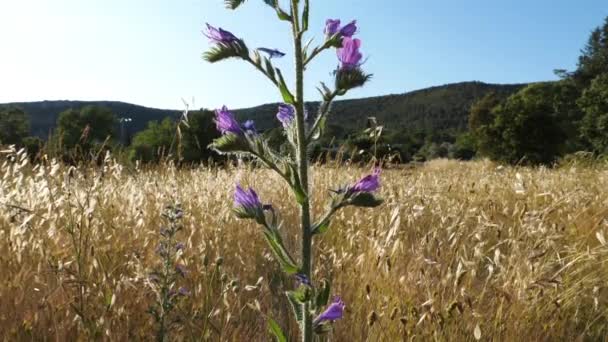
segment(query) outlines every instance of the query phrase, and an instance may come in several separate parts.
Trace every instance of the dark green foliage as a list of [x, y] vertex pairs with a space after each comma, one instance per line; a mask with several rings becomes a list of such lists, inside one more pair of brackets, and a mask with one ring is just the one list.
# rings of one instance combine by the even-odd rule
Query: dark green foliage
[[601, 74], [608, 72], [608, 16], [603, 24], [604, 25], [595, 29], [590, 36], [586, 45], [582, 51], [582, 54], [579, 58], [578, 67], [576, 71], [572, 73], [573, 78], [578, 84], [580, 88], [584, 88], [588, 86], [594, 78]]
[[44, 144], [45, 144], [43, 140], [37, 137], [28, 136], [28, 137], [23, 138], [22, 143], [23, 146], [26, 150], [28, 154], [32, 159], [32, 160], [36, 159], [39, 155], [39, 153], [43, 150]]
[[599, 76], [594, 79], [589, 87], [584, 92], [578, 103], [580, 107], [584, 112], [584, 116], [581, 122], [580, 128], [581, 136], [593, 152], [600, 154], [608, 154], [608, 73]]
[[492, 159], [508, 163], [543, 164], [551, 164], [563, 150], [565, 133], [560, 125], [562, 113], [558, 111], [556, 96], [559, 83], [538, 83], [529, 86], [508, 98], [504, 103], [496, 107], [491, 111], [495, 118], [490, 125], [482, 125], [478, 130], [484, 146], [484, 153]]
[[448, 150], [448, 157], [450, 158], [462, 160], [469, 160], [473, 158], [476, 154], [477, 150], [476, 141], [471, 133], [464, 133], [457, 137], [456, 141]]
[[219, 135], [213, 122], [214, 112], [206, 110], [192, 111], [188, 113], [188, 121], [179, 121], [179, 131], [175, 120], [166, 117], [162, 122], [153, 121], [148, 124], [148, 128], [136, 134], [132, 142], [130, 156], [131, 160], [139, 160], [145, 162], [156, 162], [163, 158], [179, 159], [180, 162], [187, 163], [191, 163], [206, 162], [210, 157], [217, 158], [217, 155], [206, 147]]
[[134, 160], [139, 160], [143, 162], [153, 162], [158, 161], [162, 158], [170, 154], [175, 144], [176, 130], [176, 124], [171, 118], [166, 118], [161, 122], [153, 121], [148, 123], [148, 128], [136, 134], [133, 139], [131, 147], [130, 158]]
[[208, 110], [192, 111], [188, 115], [188, 123], [186, 127], [183, 123], [181, 127], [182, 141], [182, 161], [187, 163], [198, 162], [204, 162], [211, 158], [217, 158], [218, 156], [207, 148], [209, 144], [220, 135], [213, 120], [215, 115], [213, 111]]
[[81, 109], [69, 109], [61, 113], [57, 121], [57, 125], [56, 136], [60, 139], [64, 149], [69, 150], [76, 148], [77, 146], [85, 152], [109, 139], [113, 138], [115, 135], [116, 118], [109, 108], [98, 106], [87, 106]]
[[0, 108], [0, 144], [10, 145], [11, 144], [22, 145], [23, 139], [29, 135], [29, 120], [27, 114], [21, 109], [17, 107], [8, 107], [4, 108]]
[[468, 122], [469, 131], [472, 137], [475, 141], [476, 147], [482, 154], [488, 155], [491, 153], [486, 149], [491, 147], [490, 142], [485, 139], [489, 136], [488, 128], [493, 123], [495, 116], [492, 112], [494, 108], [498, 106], [504, 99], [499, 97], [494, 92], [490, 92], [485, 96], [471, 106]]

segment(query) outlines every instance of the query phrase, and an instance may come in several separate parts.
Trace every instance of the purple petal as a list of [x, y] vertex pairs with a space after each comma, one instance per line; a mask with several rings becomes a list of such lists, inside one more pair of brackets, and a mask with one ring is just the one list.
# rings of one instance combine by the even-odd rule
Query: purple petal
[[257, 130], [256, 130], [254, 121], [252, 120], [248, 120], [244, 122], [242, 126], [243, 129], [246, 133], [255, 134], [253, 135], [257, 134]]
[[327, 21], [326, 19], [326, 24], [324, 32], [328, 38], [336, 34], [339, 30], [340, 25], [341, 21], [338, 19], [328, 19]]
[[268, 54], [270, 59], [275, 58], [280, 58], [285, 56], [285, 53], [282, 52], [277, 49], [262, 48], [258, 48], [259, 51], [263, 52]]
[[340, 34], [344, 37], [352, 37], [357, 31], [356, 20], [354, 20], [342, 28], [340, 30]]
[[249, 188], [249, 190], [245, 190], [239, 185], [237, 185], [234, 196], [234, 207], [241, 207], [247, 210], [254, 210], [261, 209], [262, 205], [257, 194], [253, 189]]
[[359, 66], [362, 58], [362, 55], [359, 50], [362, 42], [358, 39], [352, 39], [348, 37], [343, 37], [342, 47], [337, 50], [338, 58], [342, 64], [341, 68], [348, 70], [353, 69]]
[[226, 44], [231, 43], [239, 39], [231, 33], [221, 28], [216, 28], [207, 23], [207, 31], [202, 33], [208, 38], [209, 38], [212, 43], [221, 44]]
[[314, 324], [318, 324], [327, 321], [334, 321], [342, 318], [345, 306], [345, 303], [338, 297], [334, 297], [333, 302], [329, 305], [327, 309], [314, 320]]
[[362, 192], [373, 192], [379, 189], [380, 185], [379, 177], [381, 170], [377, 167], [372, 174], [364, 177], [351, 187], [350, 187], [349, 191], [353, 193]]
[[292, 105], [284, 104], [280, 104], [279, 106], [279, 110], [276, 116], [277, 118], [282, 124], [285, 128], [289, 127], [291, 125], [295, 118], [295, 109]]
[[217, 129], [223, 134], [230, 133], [241, 135], [243, 134], [243, 131], [231, 112], [226, 108], [228, 107], [224, 106], [220, 109], [216, 110], [216, 116], [215, 121]]

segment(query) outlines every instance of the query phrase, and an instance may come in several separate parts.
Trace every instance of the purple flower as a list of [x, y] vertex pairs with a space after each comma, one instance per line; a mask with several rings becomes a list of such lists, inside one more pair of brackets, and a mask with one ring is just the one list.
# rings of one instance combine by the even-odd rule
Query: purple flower
[[178, 290], [178, 294], [182, 296], [190, 296], [191, 293], [190, 292], [187, 288], [183, 287], [180, 287]]
[[177, 264], [175, 267], [175, 271], [182, 277], [185, 277], [188, 272], [185, 266], [181, 264]]
[[290, 126], [294, 120], [295, 118], [295, 109], [292, 105], [284, 104], [280, 104], [279, 106], [279, 110], [276, 116], [278, 120], [282, 123], [283, 127], [286, 128]]
[[242, 135], [243, 131], [241, 127], [237, 121], [232, 113], [228, 110], [226, 106], [224, 106], [220, 109], [216, 110], [216, 116], [215, 121], [217, 129], [223, 134], [232, 133], [238, 135]]
[[179, 243], [176, 243], [175, 248], [177, 251], [181, 251], [185, 249], [185, 244], [181, 242], [177, 242]]
[[207, 23], [207, 31], [202, 33], [209, 38], [212, 43], [221, 44], [228, 44], [238, 40], [232, 33], [221, 28], [216, 28]]
[[340, 297], [335, 296], [333, 301], [324, 312], [317, 317], [314, 321], [315, 325], [319, 324], [325, 321], [334, 321], [342, 318], [344, 309], [346, 304], [340, 299]]
[[255, 124], [253, 120], [248, 120], [243, 123], [242, 127], [245, 132], [245, 133], [256, 134], [257, 132], [256, 127], [255, 129]]
[[277, 49], [262, 48], [258, 48], [259, 51], [263, 52], [268, 54], [270, 59], [275, 58], [280, 58], [285, 56], [285, 53], [282, 52]]
[[341, 21], [338, 19], [330, 19], [326, 20], [326, 26], [324, 32], [328, 38], [336, 34], [339, 30], [340, 25]]
[[362, 55], [359, 50], [362, 42], [358, 39], [353, 39], [349, 37], [345, 37], [342, 43], [342, 47], [337, 50], [338, 58], [342, 64], [340, 69], [347, 70], [351, 70], [360, 66], [360, 62], [362, 58]]
[[352, 37], [357, 31], [356, 20], [354, 20], [345, 26], [340, 28], [341, 21], [338, 19], [326, 19], [326, 24], [324, 32], [327, 38], [330, 38], [339, 32], [342, 37]]
[[311, 282], [309, 278], [306, 275], [297, 273], [299, 274], [297, 274], [294, 275], [298, 284], [298, 286], [303, 284], [304, 285], [311, 286]]
[[353, 193], [362, 192], [373, 192], [377, 190], [380, 186], [379, 177], [381, 170], [378, 168], [376, 168], [371, 175], [366, 176], [360, 180], [354, 185], [349, 188], [349, 192]]
[[236, 190], [234, 196], [234, 204], [235, 208], [241, 208], [247, 211], [251, 211], [262, 210], [263, 207], [256, 192], [252, 189], [244, 190], [240, 185], [236, 185]]
[[348, 24], [347, 25], [340, 29], [340, 33], [343, 37], [347, 37], [351, 38], [357, 31], [356, 20], [354, 20]]

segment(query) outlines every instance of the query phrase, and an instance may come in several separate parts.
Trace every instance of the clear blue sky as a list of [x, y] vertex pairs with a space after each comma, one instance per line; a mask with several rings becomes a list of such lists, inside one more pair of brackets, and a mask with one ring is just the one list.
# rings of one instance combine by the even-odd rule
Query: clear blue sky
[[[234, 109], [281, 100], [269, 82], [244, 63], [233, 61], [212, 65], [202, 61], [201, 54], [210, 46], [201, 33], [205, 22], [220, 26], [245, 39], [250, 47], [264, 46], [278, 48], [289, 54], [277, 63], [291, 80], [292, 49], [286, 24], [276, 20], [273, 12], [259, 0], [250, 0], [237, 11], [226, 10], [221, 0], [0, 0], [0, 102], [68, 99], [73, 100], [116, 100], [163, 108], [182, 108], [182, 98], [195, 100], [194, 106], [212, 108], [225, 104]], [[593, 28], [601, 24], [608, 11], [608, 0], [518, 0], [504, 1], [470, 0], [453, 1], [449, 0], [312, 0], [311, 36], [319, 43], [323, 38], [323, 24], [326, 18], [358, 19], [364, 54], [369, 57], [364, 69], [376, 76], [366, 88], [352, 92], [349, 97], [361, 97], [405, 92], [430, 86], [473, 80], [496, 83], [515, 83], [555, 79], [553, 68], [574, 69], [579, 51]], [[331, 52], [316, 60], [307, 75], [307, 99], [316, 100], [315, 87], [318, 81], [331, 81], [330, 72], [337, 64], [335, 53]]]

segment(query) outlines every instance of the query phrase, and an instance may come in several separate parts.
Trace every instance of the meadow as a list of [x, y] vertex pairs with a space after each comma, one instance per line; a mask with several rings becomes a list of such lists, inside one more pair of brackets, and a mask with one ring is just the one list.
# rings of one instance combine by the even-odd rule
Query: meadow
[[[386, 167], [382, 174], [382, 206], [374, 210], [347, 208], [339, 213], [327, 233], [316, 237], [315, 281], [326, 278], [347, 305], [343, 319], [335, 323], [328, 341], [474, 340], [603, 340], [607, 338], [608, 231], [608, 166], [569, 164], [556, 168], [505, 167], [486, 161], [464, 162], [437, 160], [415, 167]], [[157, 328], [148, 310], [155, 299], [149, 272], [161, 262], [157, 254], [164, 207], [179, 204], [183, 211], [183, 228], [176, 237], [186, 244], [179, 257], [186, 271], [180, 282], [189, 292], [177, 302], [170, 340], [270, 341], [266, 316], [272, 316], [288, 333], [298, 333], [283, 292], [294, 287], [294, 280], [284, 275], [272, 257], [255, 222], [237, 220], [230, 209], [235, 181], [256, 187], [263, 201], [274, 204], [284, 222], [281, 229], [287, 246], [297, 251], [297, 213], [289, 190], [274, 172], [247, 164], [220, 168], [177, 168], [170, 165], [126, 167], [107, 157], [102, 165], [75, 167], [48, 160], [32, 166], [24, 155], [6, 150], [0, 157], [0, 337], [5, 341], [130, 340], [152, 340]], [[335, 184], [349, 184], [371, 170], [364, 166], [332, 163], [312, 167], [311, 178], [314, 199], [322, 199]], [[314, 212], [319, 215], [327, 203], [313, 202]]]

